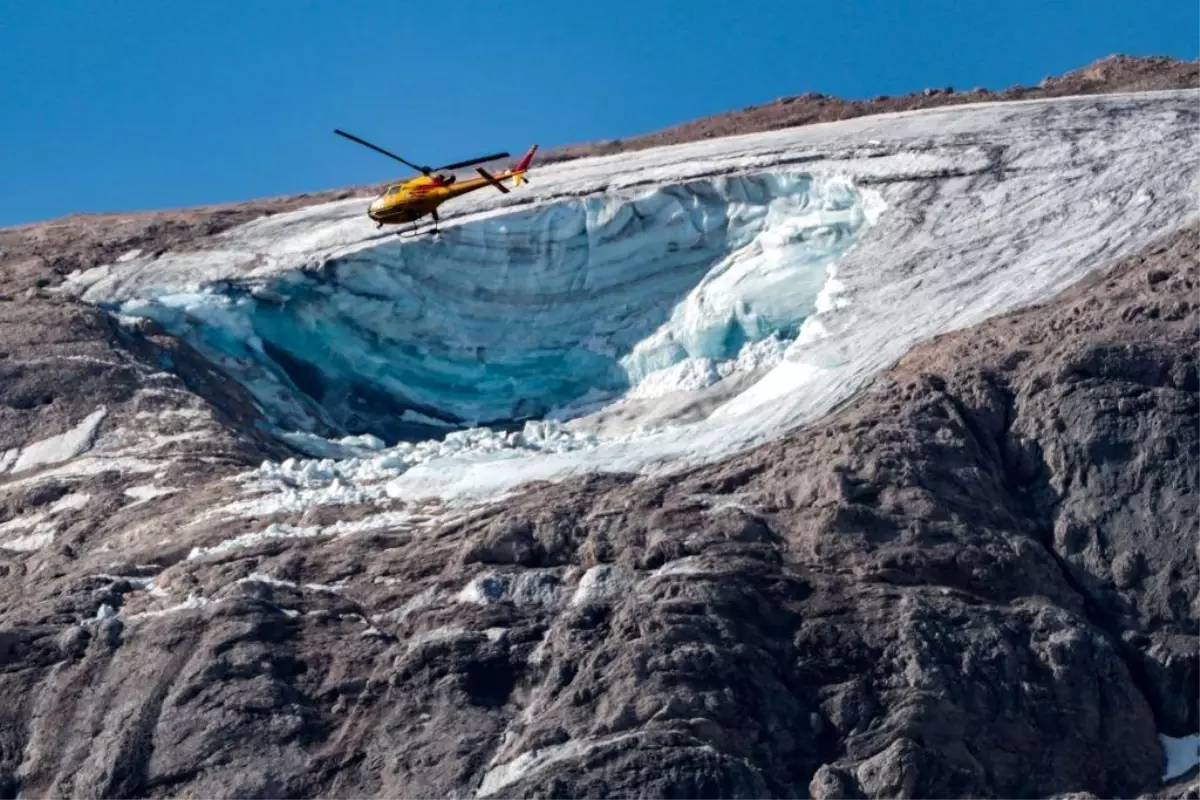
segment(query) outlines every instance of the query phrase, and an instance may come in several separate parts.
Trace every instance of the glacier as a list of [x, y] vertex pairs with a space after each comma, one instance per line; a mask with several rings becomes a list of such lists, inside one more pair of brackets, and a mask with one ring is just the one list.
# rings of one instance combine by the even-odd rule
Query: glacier
[[523, 482], [600, 470], [656, 472], [713, 460], [779, 436], [826, 413], [923, 340], [1048, 298], [1093, 270], [1194, 219], [1200, 132], [1195, 90], [972, 105], [893, 114], [538, 166], [519, 194], [474, 193], [446, 208], [442, 240], [403, 242], [367, 221], [363, 199], [326, 203], [252, 222], [210, 238], [199, 249], [129, 257], [70, 277], [65, 289], [124, 318], [149, 317], [195, 346], [250, 390], [279, 435], [317, 461], [264, 464], [256, 477], [281, 491], [318, 493], [350, 481], [368, 495], [473, 499], [492, 497]]

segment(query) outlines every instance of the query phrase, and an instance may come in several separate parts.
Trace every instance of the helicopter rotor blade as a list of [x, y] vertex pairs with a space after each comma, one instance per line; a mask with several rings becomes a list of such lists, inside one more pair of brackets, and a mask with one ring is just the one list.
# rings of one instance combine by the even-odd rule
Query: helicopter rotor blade
[[397, 155], [346, 132], [335, 128], [334, 133], [369, 148], [398, 161], [428, 176], [433, 170], [430, 168], [417, 165]]
[[503, 152], [454, 163], [436, 168], [439, 171], [445, 170], [449, 171], [466, 167], [502, 158], [506, 158], [510, 156], [508, 152]]
[[511, 191], [501, 183], [490, 173], [481, 167], [477, 167], [476, 171], [486, 180], [501, 192], [507, 194]]

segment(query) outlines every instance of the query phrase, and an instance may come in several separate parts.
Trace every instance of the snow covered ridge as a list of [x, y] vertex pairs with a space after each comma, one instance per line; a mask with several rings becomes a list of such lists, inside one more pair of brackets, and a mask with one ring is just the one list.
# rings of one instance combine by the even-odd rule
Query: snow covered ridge
[[[591, 420], [621, 416], [630, 432], [651, 419], [659, 429], [647, 435], [604, 436], [584, 448], [494, 448], [497, 432], [463, 449], [413, 461], [387, 483], [389, 495], [486, 496], [526, 480], [598, 469], [652, 470], [713, 459], [766, 440], [821, 415], [922, 339], [1048, 298], [1092, 270], [1193, 219], [1199, 136], [1196, 90], [968, 106], [866, 118], [545, 166], [522, 194], [477, 193], [460, 202], [441, 242], [400, 243], [364, 218], [362, 201], [342, 201], [260, 220], [212, 238], [210, 250], [131, 259], [73, 277], [73, 288], [87, 300], [123, 314], [151, 316], [198, 346], [250, 389], [282, 427], [333, 438], [366, 430], [387, 439], [439, 437], [442, 429], [553, 413], [582, 435]], [[340, 446], [309, 439], [308, 452], [335, 454]]]

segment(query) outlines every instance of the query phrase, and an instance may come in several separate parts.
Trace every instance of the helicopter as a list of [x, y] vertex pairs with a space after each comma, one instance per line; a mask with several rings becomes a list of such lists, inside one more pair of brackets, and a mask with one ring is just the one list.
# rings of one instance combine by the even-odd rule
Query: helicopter
[[[414, 223], [411, 229], [397, 233], [403, 237], [417, 235], [421, 219], [427, 215], [432, 217], [432, 229], [422, 232], [438, 235], [438, 207], [445, 201], [491, 185], [505, 194], [511, 191], [501, 182], [511, 178], [515, 186], [529, 181], [525, 174], [538, 148], [537, 144], [532, 145], [515, 167], [493, 174], [476, 165], [510, 156], [508, 152], [496, 153], [434, 168], [415, 164], [395, 154], [340, 129], [335, 129], [334, 133], [396, 160], [423, 174], [388, 186], [368, 207], [368, 215], [376, 224], [377, 229], [386, 224]], [[443, 173], [475, 165], [480, 177], [458, 181], [455, 175]]]

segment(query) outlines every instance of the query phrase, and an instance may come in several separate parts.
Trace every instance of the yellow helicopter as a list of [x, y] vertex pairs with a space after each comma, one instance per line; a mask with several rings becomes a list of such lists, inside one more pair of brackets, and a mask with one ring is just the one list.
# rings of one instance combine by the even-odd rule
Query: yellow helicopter
[[435, 168], [415, 164], [349, 133], [335, 129], [334, 133], [388, 156], [422, 173], [422, 175], [389, 185], [368, 207], [368, 215], [380, 228], [386, 224], [414, 223], [413, 228], [398, 235], [415, 235], [419, 226], [418, 220], [428, 215], [432, 217], [433, 228], [423, 233], [438, 234], [438, 207], [448, 200], [490, 185], [504, 193], [511, 191], [501, 182], [511, 178], [516, 186], [528, 181], [525, 174], [538, 148], [536, 143], [530, 148], [516, 166], [493, 175], [480, 166], [475, 168], [481, 177], [458, 182], [455, 175], [442, 173], [509, 157], [509, 152], [497, 153]]

